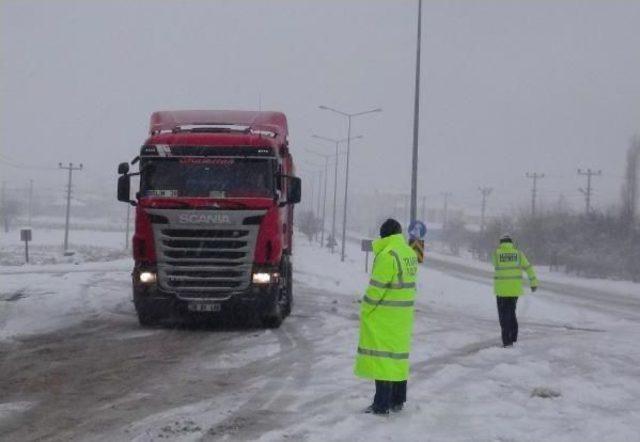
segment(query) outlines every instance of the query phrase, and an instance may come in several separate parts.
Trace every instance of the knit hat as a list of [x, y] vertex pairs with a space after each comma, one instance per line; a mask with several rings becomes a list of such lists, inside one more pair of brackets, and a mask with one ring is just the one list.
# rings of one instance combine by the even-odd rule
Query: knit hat
[[394, 219], [389, 218], [381, 225], [380, 230], [380, 237], [383, 238], [396, 234], [402, 233], [402, 229], [400, 223]]
[[513, 242], [511, 235], [507, 233], [503, 233], [505, 234], [501, 235], [500, 240], [499, 238], [500, 243], [507, 242]]

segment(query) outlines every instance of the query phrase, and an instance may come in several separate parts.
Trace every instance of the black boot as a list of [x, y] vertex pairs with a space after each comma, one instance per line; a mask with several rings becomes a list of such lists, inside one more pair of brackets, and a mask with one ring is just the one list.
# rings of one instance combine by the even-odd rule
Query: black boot
[[372, 404], [363, 411], [363, 413], [368, 414], [383, 415], [387, 415], [389, 414], [389, 410], [384, 410], [376, 408], [373, 404]]

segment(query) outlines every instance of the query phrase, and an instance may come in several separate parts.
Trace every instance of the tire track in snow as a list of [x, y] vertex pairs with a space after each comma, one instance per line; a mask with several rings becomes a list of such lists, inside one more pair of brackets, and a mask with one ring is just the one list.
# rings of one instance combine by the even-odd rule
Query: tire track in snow
[[[254, 365], [252, 371], [258, 370], [269, 379], [265, 385], [234, 412], [225, 419], [209, 429], [202, 440], [216, 440], [229, 437], [233, 440], [248, 440], [259, 437], [263, 433], [279, 428], [289, 422], [294, 422], [298, 417], [296, 413], [286, 410], [296, 399], [294, 392], [298, 389], [303, 389], [309, 382], [308, 377], [311, 365], [315, 356], [312, 343], [303, 335], [308, 325], [306, 317], [303, 322], [290, 317], [280, 328], [274, 331], [281, 346], [277, 356], [282, 356], [275, 361], [271, 358], [263, 364]], [[319, 318], [311, 316], [315, 321]], [[296, 305], [301, 304], [296, 299]], [[299, 325], [301, 329], [295, 330]]]

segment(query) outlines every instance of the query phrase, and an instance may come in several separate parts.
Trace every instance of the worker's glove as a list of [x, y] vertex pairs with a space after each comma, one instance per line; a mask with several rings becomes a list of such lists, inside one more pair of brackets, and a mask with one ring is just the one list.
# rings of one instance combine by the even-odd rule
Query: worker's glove
[[531, 288], [531, 292], [536, 292], [537, 288], [537, 286], [532, 286]]

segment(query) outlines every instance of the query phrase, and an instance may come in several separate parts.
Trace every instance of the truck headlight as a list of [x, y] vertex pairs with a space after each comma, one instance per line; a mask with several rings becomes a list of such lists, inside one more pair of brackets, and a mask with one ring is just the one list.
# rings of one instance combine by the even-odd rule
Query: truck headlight
[[145, 271], [140, 273], [139, 278], [141, 283], [147, 284], [151, 284], [156, 282], [156, 273], [152, 272]]
[[267, 284], [271, 282], [271, 274], [269, 273], [260, 272], [258, 273], [254, 273], [253, 276], [252, 280], [254, 284]]

